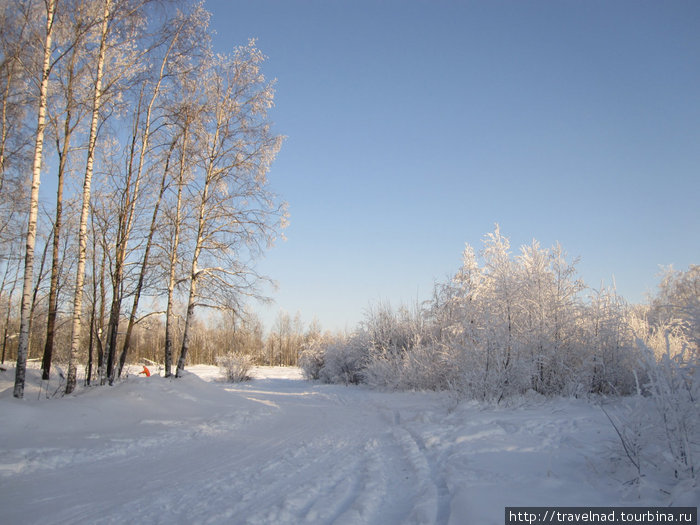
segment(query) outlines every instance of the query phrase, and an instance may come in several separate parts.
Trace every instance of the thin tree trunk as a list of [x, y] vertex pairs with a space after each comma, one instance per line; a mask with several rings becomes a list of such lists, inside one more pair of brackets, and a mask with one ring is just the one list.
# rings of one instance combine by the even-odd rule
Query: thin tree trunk
[[171, 249], [168, 285], [168, 292], [166, 312], [165, 349], [165, 377], [169, 377], [172, 373], [171, 369], [173, 356], [175, 320], [173, 311], [174, 295], [174, 290], [176, 282], [176, 276], [177, 254], [179, 246], [179, 241], [181, 222], [181, 215], [182, 193], [186, 168], [185, 159], [188, 142], [188, 122], [186, 122], [184, 131], [178, 178], [178, 186], [176, 206], [175, 231], [173, 237], [173, 244]]
[[37, 276], [36, 282], [33, 289], [31, 306], [29, 318], [29, 335], [30, 333], [29, 344], [27, 350], [27, 356], [31, 355], [31, 336], [38, 294], [39, 289], [44, 276], [44, 268], [48, 252], [49, 243], [47, 239], [47, 242], [44, 246]]
[[25, 381], [27, 353], [29, 345], [30, 299], [33, 277], [34, 251], [36, 236], [36, 226], [38, 211], [38, 203], [42, 158], [44, 134], [46, 123], [46, 114], [48, 94], [48, 83], [51, 65], [51, 59], [53, 28], [57, 0], [47, 0], [46, 30], [42, 71], [42, 79], [40, 84], [36, 139], [34, 152], [30, 204], [25, 255], [25, 266], [20, 321], [20, 329], [14, 390], [13, 395], [17, 398], [23, 398]]
[[[119, 361], [118, 376], [120, 377], [125, 363], [129, 348], [131, 335], [134, 325], [146, 270], [152, 241], [154, 235], [159, 206], [166, 187], [168, 168], [175, 141], [173, 141], [166, 161], [166, 165], [161, 183], [159, 196], [153, 214], [142, 265], [132, 307], [122, 350]], [[143, 133], [137, 173], [137, 188], [142, 174], [147, 149], [149, 144], [152, 109], [160, 91], [160, 87], [164, 78], [166, 67], [170, 54], [176, 42], [182, 26], [180, 27], [171, 41], [168, 49], [161, 62], [158, 80], [147, 108], [145, 123], [146, 127]], [[133, 211], [138, 190], [136, 188], [131, 211], [130, 222], [133, 218]]]
[[190, 344], [190, 339], [191, 327], [194, 317], [197, 281], [199, 276], [198, 267], [198, 260], [203, 240], [205, 219], [204, 218], [210, 180], [210, 175], [208, 172], [202, 195], [199, 212], [198, 222], [197, 237], [193, 255], [190, 276], [190, 286], [185, 324], [181, 349], [176, 372], [176, 377], [181, 377], [185, 367], [187, 355]]
[[91, 307], [90, 320], [90, 327], [88, 349], [88, 361], [86, 375], [86, 385], [91, 386], [93, 363], [96, 328], [97, 302], [98, 298], [97, 293], [98, 284], [97, 279], [97, 237], [94, 225], [94, 215], [91, 216], [92, 230], [92, 283], [93, 299]]
[[90, 205], [90, 194], [94, 159], [102, 92], [102, 83], [108, 27], [111, 5], [111, 0], [105, 0], [102, 23], [100, 48], [96, 64], [97, 68], [93, 99], [92, 118], [88, 146], [86, 169], [83, 187], [83, 196], [79, 232], [79, 247], [75, 294], [74, 298], [72, 328], [71, 344], [69, 357], [68, 374], [66, 382], [66, 394], [70, 394], [75, 388], [77, 381], [77, 361], [80, 344], [81, 330], [82, 301], [87, 243], [87, 224]]
[[3, 191], [4, 181], [5, 153], [5, 148], [7, 140], [7, 106], [10, 93], [10, 90], [13, 77], [14, 67], [12, 66], [8, 74], [2, 100], [1, 123], [2, 121], [0, 136], [0, 191]]
[[57, 179], [56, 206], [53, 239], [52, 263], [51, 272], [45, 347], [42, 362], [42, 379], [49, 380], [53, 350], [58, 303], [58, 280], [60, 257], [59, 251], [62, 226], [63, 191], [64, 177], [72, 132], [72, 115], [74, 68], [77, 55], [77, 45], [72, 52], [67, 87], [66, 98], [67, 102], [63, 133], [64, 137], [63, 146], [59, 145], [59, 139], [57, 130], [56, 143], [59, 160]]
[[[85, 385], [90, 387], [93, 366], [94, 346], [94, 339], [95, 332], [94, 328], [96, 317], [96, 296], [93, 294], [93, 302], [91, 306], [89, 326], [88, 359], [86, 370]], [[95, 280], [93, 275], [93, 290], [96, 290]]]
[[[107, 352], [106, 375], [102, 377], [101, 384], [108, 380], [110, 385], [114, 383], [114, 362], [116, 354], [121, 308], [123, 286], [123, 277], [127, 246], [130, 233], [130, 224], [137, 195], [137, 188], [132, 199], [131, 184], [133, 172], [133, 163], [135, 155], [136, 141], [141, 111], [141, 95], [134, 119], [126, 181], [123, 193], [122, 204], [118, 214], [118, 227], [115, 245], [114, 270], [112, 274], [112, 299], [108, 324], [107, 341]], [[138, 184], [138, 173], [137, 175], [136, 187]]]
[[118, 377], [120, 377], [124, 366], [130, 345], [131, 336], [136, 320], [136, 315], [146, 273], [153, 239], [157, 228], [157, 222], [160, 205], [167, 186], [167, 180], [171, 155], [175, 145], [174, 141], [169, 151], [166, 162], [161, 181], [159, 193], [152, 216], [152, 219], [146, 244], [138, 281], [134, 295], [134, 299], [125, 336], [123, 348], [119, 360]]
[[[19, 269], [20, 271], [21, 257], [18, 262], [15, 278], [12, 283], [8, 297], [7, 304], [7, 312], [5, 322], [3, 337], [2, 356], [1, 363], [4, 364], [6, 356], [7, 343], [8, 337], [9, 326], [11, 314], [11, 310], [12, 300], [16, 286], [18, 281]], [[7, 268], [9, 269], [9, 261], [12, 257], [12, 253], [8, 259], [8, 264]], [[6, 272], [7, 275], [7, 269]]]
[[103, 385], [108, 381], [111, 386], [113, 379], [113, 371], [114, 357], [118, 336], [119, 320], [121, 308], [121, 286], [123, 275], [123, 262], [118, 254], [115, 263], [115, 270], [112, 279], [112, 299], [110, 309], [110, 314], [107, 329], [106, 360], [106, 369], [105, 373], [101, 378], [101, 385]]
[[188, 304], [184, 330], [180, 355], [178, 361], [176, 372], [176, 377], [181, 377], [185, 367], [187, 355], [190, 345], [191, 331], [191, 327], [194, 316], [196, 293], [196, 279], [194, 276], [196, 273], [196, 262], [193, 260], [192, 269], [192, 274], [193, 276], [190, 282], [190, 288], [188, 300]]
[[104, 330], [104, 324], [106, 300], [105, 275], [106, 257], [106, 247], [104, 242], [103, 244], [100, 268], [100, 279], [99, 283], [100, 295], [100, 307], [95, 330], [97, 336], [98, 356], [98, 376], [100, 379], [105, 376], [105, 361], [104, 350], [102, 341], [102, 337]]
[[[12, 258], [12, 254], [11, 252], [8, 258], [7, 256], [7, 262], [5, 266], [5, 270], [3, 274], [3, 278], [0, 284], [0, 298], [5, 297], [5, 288], [10, 270], [10, 263]], [[13, 286], [17, 279], [16, 275], [13, 281]]]
[[42, 362], [42, 380], [49, 380], [53, 349], [58, 303], [58, 292], [59, 248], [62, 213], [63, 175], [61, 166], [59, 167], [56, 212], [53, 235], [52, 260], [48, 306], [46, 338]]
[[185, 367], [187, 355], [189, 349], [191, 326], [193, 321], [197, 294], [196, 290], [197, 286], [197, 281], [200, 275], [198, 268], [198, 261], [204, 240], [204, 234], [206, 218], [206, 209], [209, 196], [209, 191], [213, 178], [215, 151], [218, 146], [218, 142], [220, 129], [220, 122], [217, 122], [217, 127], [214, 134], [209, 155], [209, 161], [207, 167], [199, 206], [196, 241], [193, 253], [190, 275], [190, 286], [185, 324], [181, 349], [176, 372], [176, 377], [181, 377]]

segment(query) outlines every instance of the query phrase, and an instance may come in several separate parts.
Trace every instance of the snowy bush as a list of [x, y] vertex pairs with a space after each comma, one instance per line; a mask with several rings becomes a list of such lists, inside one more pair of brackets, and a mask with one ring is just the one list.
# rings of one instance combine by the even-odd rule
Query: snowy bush
[[321, 370], [324, 364], [325, 347], [329, 342], [317, 337], [304, 346], [298, 361], [298, 365], [302, 370], [304, 377], [308, 380], [315, 380], [319, 379]]
[[635, 476], [632, 481], [638, 482], [646, 470], [647, 465], [653, 466], [653, 462], [649, 462], [646, 457], [645, 443], [649, 440], [649, 430], [654, 428], [653, 422], [649, 412], [646, 399], [639, 394], [625, 404], [622, 415], [612, 414], [601, 405], [603, 411], [613, 427], [619, 439], [623, 455], [635, 469]]
[[[697, 341], [698, 323], [694, 305], [698, 301], [687, 291], [691, 282], [698, 282], [698, 266], [692, 266], [687, 274], [667, 273], [661, 284], [658, 296], [653, 298], [649, 307], [639, 307], [625, 318], [625, 326], [636, 340], [636, 349], [625, 353], [627, 360], [634, 357], [638, 396], [623, 415], [616, 419], [611, 418], [627, 456], [638, 471], [638, 476], [643, 475], [642, 469], [666, 472], [672, 480], [697, 480], [700, 457], [700, 357]], [[622, 329], [606, 331], [619, 334]]]
[[426, 343], [416, 342], [408, 348], [398, 352], [385, 350], [372, 352], [363, 375], [364, 381], [371, 386], [391, 390], [445, 390], [454, 388], [455, 384], [460, 378], [456, 368], [450, 366], [451, 356], [448, 348], [435, 343]]
[[667, 338], [667, 352], [657, 360], [652, 349], [645, 345], [643, 350], [645, 370], [648, 381], [646, 389], [653, 399], [659, 421], [663, 430], [667, 450], [665, 456], [673, 466], [677, 478], [696, 478], [700, 464], [700, 367], [696, 355], [682, 351], [676, 355], [672, 354], [670, 338]]
[[388, 304], [383, 304], [376, 309], [370, 309], [366, 315], [364, 325], [370, 345], [366, 368], [363, 374], [364, 382], [374, 387], [403, 390], [443, 390], [449, 388], [454, 380], [454, 361], [450, 362], [449, 348], [435, 338], [425, 315], [417, 305], [413, 310], [401, 306], [395, 313]]
[[575, 260], [569, 261], [559, 244], [545, 250], [535, 241], [521, 248], [517, 256], [511, 256], [509, 240], [497, 228], [485, 236], [482, 249], [477, 254], [468, 244], [464, 251], [462, 267], [449, 282], [437, 285], [433, 301], [428, 315], [433, 325], [432, 330], [442, 345], [461, 349], [463, 377], [458, 384], [469, 398], [498, 400], [532, 390], [543, 395], [586, 395], [590, 393], [631, 393], [634, 389], [634, 338], [626, 322], [629, 306], [611, 290], [595, 291], [587, 302], [582, 294], [586, 287], [577, 276]]
[[337, 340], [326, 346], [323, 358], [323, 365], [319, 372], [319, 379], [324, 382], [329, 383], [357, 384], [363, 381], [363, 375], [369, 356], [367, 339], [365, 333], [359, 332], [349, 337]]
[[[627, 404], [625, 412], [619, 416], [611, 416], [606, 412], [618, 435], [625, 455], [637, 470], [637, 479], [652, 472], [663, 475], [673, 482], [697, 479], [700, 456], [700, 411], [698, 407], [700, 396], [700, 367], [697, 352], [685, 351], [694, 347], [690, 343], [678, 350], [683, 334], [676, 331], [657, 327], [648, 330], [646, 339], [638, 339], [640, 365], [638, 395]], [[665, 351], [653, 346], [660, 343], [659, 331], [665, 334]], [[642, 326], [638, 319], [634, 326]]]
[[222, 377], [229, 382], [240, 382], [250, 380], [249, 372], [253, 366], [253, 357], [247, 354], [235, 353], [230, 353], [216, 358], [217, 365], [219, 366]]
[[667, 269], [658, 287], [657, 295], [652, 299], [649, 314], [650, 323], [656, 326], [666, 326], [673, 325], [677, 329], [681, 331], [689, 346], [697, 351], [700, 347], [700, 265], [690, 265], [687, 271], [676, 271], [671, 268]]

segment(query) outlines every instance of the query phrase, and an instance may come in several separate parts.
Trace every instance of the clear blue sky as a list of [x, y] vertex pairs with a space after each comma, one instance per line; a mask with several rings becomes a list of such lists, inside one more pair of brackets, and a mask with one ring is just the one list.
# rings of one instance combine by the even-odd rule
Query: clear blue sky
[[616, 282], [618, 292], [635, 303], [655, 288], [660, 264], [683, 269], [700, 258], [700, 1], [378, 1], [208, 0], [217, 51], [226, 52], [254, 37], [268, 58], [263, 71], [277, 82], [276, 106], [271, 115], [277, 130], [288, 137], [270, 174], [273, 188], [290, 204], [291, 220], [286, 241], [276, 244], [259, 266], [279, 283], [275, 307], [260, 310], [268, 323], [281, 308], [308, 321], [316, 316], [325, 329], [353, 328], [369, 304], [385, 299], [395, 304], [428, 298], [435, 280], [442, 280], [458, 269], [465, 241], [479, 249], [482, 237], [498, 222], [515, 250], [535, 238], [545, 247], [559, 241], [571, 256], [580, 256], [579, 274], [591, 286]]

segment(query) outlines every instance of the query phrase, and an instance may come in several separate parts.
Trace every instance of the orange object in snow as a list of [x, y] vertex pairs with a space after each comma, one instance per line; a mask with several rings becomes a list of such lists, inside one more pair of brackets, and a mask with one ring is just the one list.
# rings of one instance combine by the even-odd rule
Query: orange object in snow
[[147, 376], [145, 377], [150, 377], [150, 372], [148, 368], [144, 365], [143, 368], [142, 372], [138, 373], [140, 374], [144, 374]]

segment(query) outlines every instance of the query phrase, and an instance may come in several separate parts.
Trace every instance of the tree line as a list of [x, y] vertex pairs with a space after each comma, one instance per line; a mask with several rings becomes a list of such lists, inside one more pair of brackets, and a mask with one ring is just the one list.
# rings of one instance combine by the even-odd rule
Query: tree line
[[[2, 101], [0, 120], [0, 252], [3, 352], [14, 346], [17, 362], [14, 396], [23, 397], [27, 358], [40, 345], [43, 377], [48, 380], [56, 350], [67, 360], [66, 394], [76, 389], [78, 363], [87, 363], [86, 381], [111, 384], [122, 372], [138, 334], [140, 339], [161, 322], [164, 375], [181, 374], [199, 326], [196, 313], [206, 308], [234, 317], [238, 327], [245, 321], [245, 301], [261, 295], [261, 285], [269, 280], [255, 271], [255, 260], [279, 235], [287, 220], [286, 206], [270, 188], [266, 177], [283, 139], [274, 131], [268, 114], [274, 100], [274, 85], [261, 72], [265, 57], [252, 40], [225, 55], [213, 52], [209, 16], [201, 3], [172, 0], [2, 0], [0, 12], [0, 81]], [[40, 198], [40, 186], [48, 177], [54, 196]]]
[[[299, 362], [308, 377], [328, 382], [361, 383], [392, 389], [454, 390], [469, 398], [493, 402], [532, 391], [542, 395], [633, 394], [642, 387], [649, 372], [647, 354], [649, 349], [657, 362], [666, 356], [693, 376], [700, 360], [700, 265], [691, 265], [686, 272], [669, 269], [660, 283], [658, 293], [645, 305], [631, 305], [610, 288], [589, 289], [578, 275], [575, 260], [569, 259], [560, 244], [545, 249], [536, 241], [521, 247], [519, 253], [512, 254], [509, 239], [497, 228], [485, 236], [478, 252], [468, 244], [463, 252], [462, 265], [450, 280], [436, 284], [432, 299], [412, 308], [402, 307], [397, 310], [384, 303], [369, 311], [361, 324], [349, 335], [331, 337], [320, 335], [306, 347]], [[694, 379], [694, 390], [700, 384]]]

